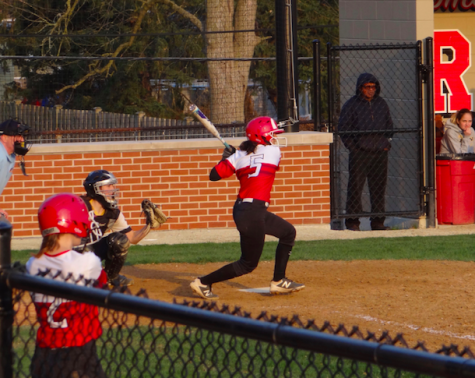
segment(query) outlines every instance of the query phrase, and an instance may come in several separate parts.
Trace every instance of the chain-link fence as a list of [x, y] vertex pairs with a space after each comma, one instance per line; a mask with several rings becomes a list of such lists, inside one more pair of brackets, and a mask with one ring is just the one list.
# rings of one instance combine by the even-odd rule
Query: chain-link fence
[[360, 46], [333, 46], [329, 50], [330, 57], [328, 61], [331, 78], [329, 108], [334, 136], [332, 173], [333, 183], [332, 193], [333, 199], [332, 207], [333, 219], [345, 219], [346, 227], [353, 230], [359, 229], [359, 217], [370, 217], [372, 229], [385, 229], [384, 222], [386, 216], [419, 216], [422, 212], [422, 136], [421, 93], [422, 83], [419, 71], [421, 60], [421, 48], [419, 43], [411, 44], [380, 46], [376, 45]]
[[[255, 318], [241, 309], [209, 302], [187, 302], [170, 304], [147, 299], [144, 290], [132, 296], [126, 288], [114, 291], [95, 289], [28, 275], [10, 269], [2, 271], [1, 281], [13, 290], [13, 325], [3, 331], [11, 334], [11, 351], [12, 373], [2, 377], [74, 377], [78, 376], [101, 377], [226, 377], [230, 376], [255, 377], [383, 377], [464, 376], [475, 369], [472, 352], [467, 348], [461, 351], [456, 347], [442, 347], [436, 354], [428, 353], [421, 341], [410, 350], [401, 333], [392, 338], [386, 331], [379, 335], [369, 332], [365, 335], [356, 326], [349, 330], [343, 325], [333, 328], [328, 321], [320, 327], [312, 321], [302, 321], [297, 315], [289, 319], [262, 313]], [[68, 330], [65, 318], [69, 319], [71, 328], [75, 322], [87, 325]], [[8, 343], [3, 343], [1, 352], [3, 357], [8, 356]], [[4, 316], [2, 312], [2, 324], [6, 325]], [[1, 365], [3, 374], [7, 366]]]

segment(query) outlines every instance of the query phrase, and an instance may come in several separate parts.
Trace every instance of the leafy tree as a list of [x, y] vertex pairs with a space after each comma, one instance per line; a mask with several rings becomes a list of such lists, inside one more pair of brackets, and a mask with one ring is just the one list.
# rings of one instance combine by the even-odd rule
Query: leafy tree
[[[15, 62], [29, 82], [29, 89], [23, 94], [32, 99], [54, 94], [60, 97], [60, 101], [74, 108], [87, 109], [97, 106], [109, 111], [133, 113], [144, 110], [147, 115], [178, 118], [182, 117], [186, 99], [181, 88], [196, 79], [209, 79], [210, 117], [216, 124], [245, 121], [244, 106], [249, 76], [261, 81], [273, 92], [275, 85], [275, 62], [252, 63], [233, 59], [257, 56], [275, 57], [274, 19], [273, 14], [274, 0], [208, 0], [205, 4], [200, 0], [70, 0], [66, 2], [55, 0], [11, 0], [0, 4], [1, 14], [8, 14], [16, 20], [9, 33], [26, 36], [0, 40], [1, 55], [58, 56], [58, 60], [20, 59]], [[338, 16], [335, 5], [309, 0], [299, 0], [299, 24], [334, 23]], [[95, 57], [119, 57], [144, 58], [148, 57], [211, 58], [208, 63], [178, 60], [64, 60], [60, 56]], [[299, 33], [299, 51], [308, 56], [315, 29], [306, 29]], [[311, 76], [310, 63], [300, 69], [306, 79]], [[171, 93], [171, 106], [165, 106], [165, 98]], [[241, 30], [252, 30], [256, 27], [265, 31], [234, 32]]]

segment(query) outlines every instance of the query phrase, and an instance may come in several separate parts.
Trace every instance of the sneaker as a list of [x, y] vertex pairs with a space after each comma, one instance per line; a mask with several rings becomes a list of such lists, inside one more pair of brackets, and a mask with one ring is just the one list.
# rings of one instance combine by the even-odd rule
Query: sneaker
[[127, 287], [133, 285], [134, 281], [134, 280], [123, 275], [117, 275], [119, 276], [112, 280], [108, 280], [108, 284], [113, 287], [122, 287], [126, 286]]
[[299, 291], [305, 288], [305, 286], [306, 285], [297, 283], [289, 279], [285, 278], [284, 278], [279, 281], [271, 281], [270, 288], [270, 293], [272, 294], [276, 294], [293, 293], [291, 292]]
[[204, 299], [216, 299], [219, 297], [211, 292], [211, 285], [203, 285], [200, 280], [201, 279], [197, 278], [192, 282], [191, 281], [190, 286], [193, 291], [198, 295]]

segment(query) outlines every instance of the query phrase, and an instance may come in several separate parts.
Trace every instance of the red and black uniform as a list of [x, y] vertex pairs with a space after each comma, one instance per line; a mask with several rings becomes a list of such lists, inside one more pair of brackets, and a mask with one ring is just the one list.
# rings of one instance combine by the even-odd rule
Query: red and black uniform
[[294, 226], [285, 220], [267, 210], [270, 200], [270, 194], [276, 173], [279, 168], [281, 156], [280, 147], [273, 145], [263, 145], [259, 144], [253, 153], [237, 150], [233, 155], [217, 164], [210, 173], [210, 179], [214, 181], [229, 177], [235, 173], [240, 183], [240, 190], [233, 209], [233, 218], [240, 234], [241, 248], [241, 256], [239, 260], [225, 266], [210, 274], [200, 278], [202, 284], [208, 285], [237, 277], [252, 272], [257, 266], [263, 250], [266, 235], [272, 235], [280, 240], [277, 246], [273, 281], [278, 281], [285, 277], [286, 268], [292, 248], [295, 242], [296, 232]]
[[[39, 324], [35, 352], [32, 360], [31, 369], [32, 377], [64, 377], [81, 376], [102, 378], [106, 376], [98, 360], [95, 342], [102, 334], [102, 330], [97, 306], [77, 302], [36, 293], [32, 293]], [[49, 270], [47, 277], [63, 282], [70, 272], [72, 275], [66, 282], [85, 285], [86, 280], [93, 279], [104, 285], [107, 281], [106, 275], [102, 268], [99, 258], [91, 252], [80, 253], [73, 250], [69, 250], [55, 255], [43, 254], [40, 258], [33, 257], [27, 262], [26, 267], [29, 274], [36, 275]], [[63, 272], [57, 276], [57, 272]]]

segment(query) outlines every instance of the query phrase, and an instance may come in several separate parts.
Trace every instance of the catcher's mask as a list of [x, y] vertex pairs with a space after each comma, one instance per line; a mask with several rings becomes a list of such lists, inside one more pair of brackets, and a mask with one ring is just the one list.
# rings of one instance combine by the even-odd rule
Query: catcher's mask
[[39, 226], [43, 237], [54, 234], [63, 234], [70, 233], [84, 239], [90, 233], [90, 216], [86, 205], [80, 197], [74, 194], [68, 193], [62, 193], [52, 196], [43, 202], [38, 211], [38, 216]]
[[278, 127], [275, 121], [271, 118], [266, 116], [262, 116], [254, 119], [249, 122], [246, 128], [246, 135], [249, 140], [256, 143], [264, 145], [270, 145], [274, 144], [279, 145], [279, 139], [287, 139], [285, 138], [278, 138], [274, 135], [284, 133], [284, 130]]
[[[106, 170], [97, 170], [90, 173], [84, 181], [83, 184], [87, 194], [91, 198], [97, 200], [104, 208], [108, 208], [112, 209], [117, 208], [118, 205], [119, 189], [116, 188], [117, 180], [114, 175]], [[106, 186], [110, 186], [111, 184], [112, 188], [107, 190], [102, 187]]]

